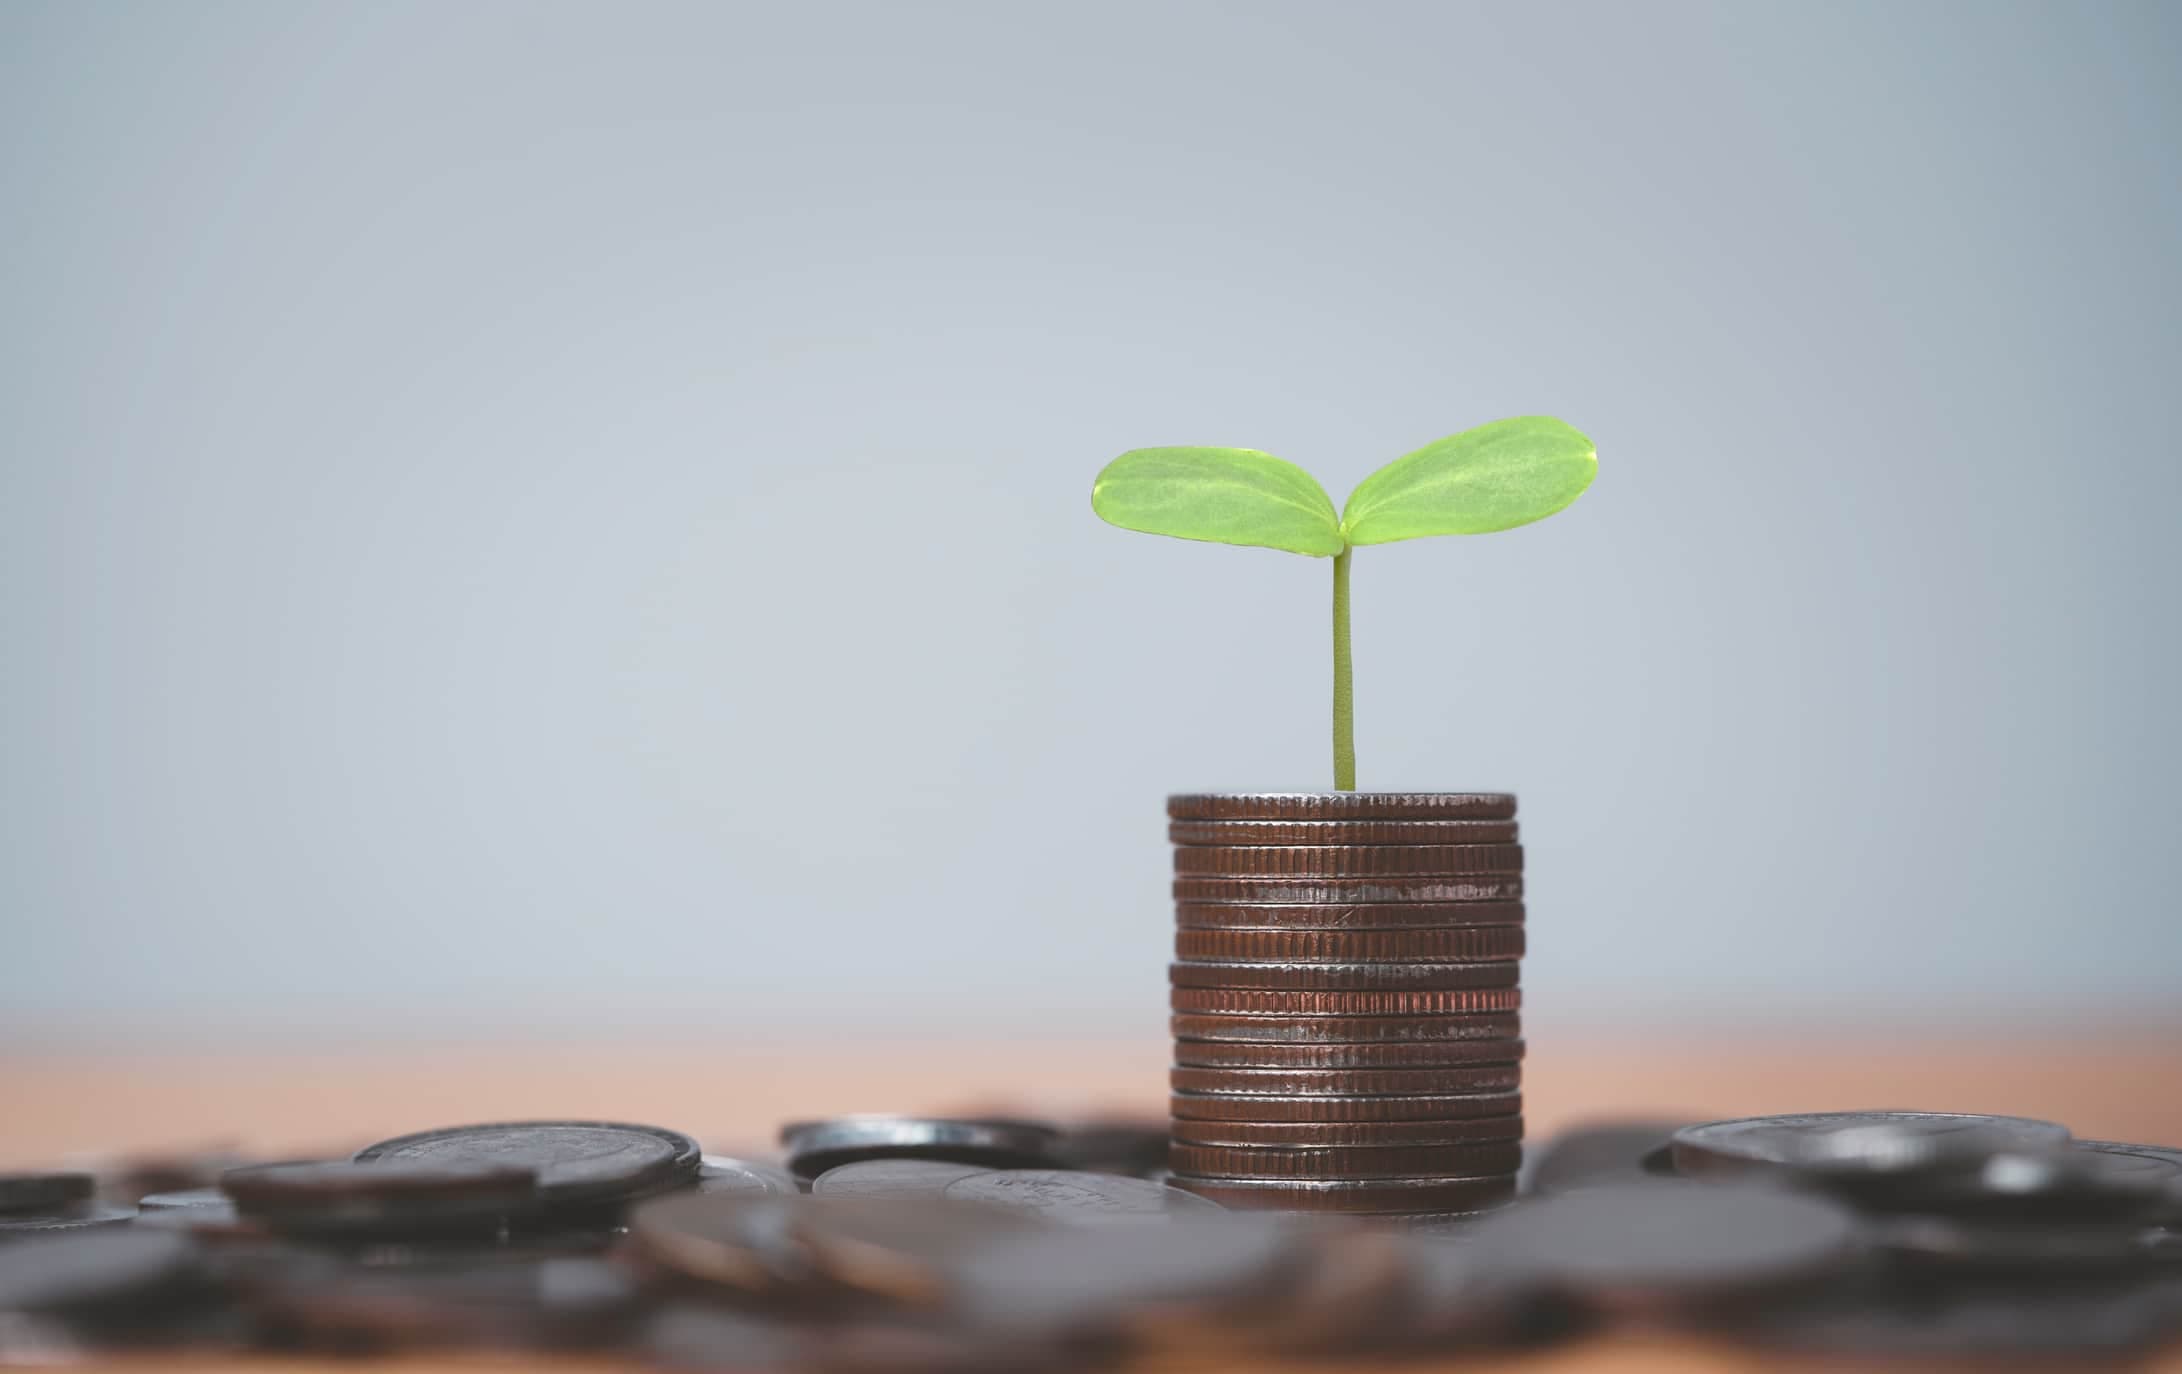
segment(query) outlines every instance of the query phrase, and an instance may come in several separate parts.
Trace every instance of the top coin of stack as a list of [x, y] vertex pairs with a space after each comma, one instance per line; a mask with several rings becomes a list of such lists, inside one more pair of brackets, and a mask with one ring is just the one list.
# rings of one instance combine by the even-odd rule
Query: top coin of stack
[[1176, 960], [1171, 967], [1173, 1184], [1227, 1205], [1329, 1212], [1439, 1214], [1482, 1210], [1512, 1196], [1521, 1149], [1519, 961], [1524, 949], [1523, 862], [1512, 795], [1416, 793], [1174, 795], [1167, 805], [1175, 852]]

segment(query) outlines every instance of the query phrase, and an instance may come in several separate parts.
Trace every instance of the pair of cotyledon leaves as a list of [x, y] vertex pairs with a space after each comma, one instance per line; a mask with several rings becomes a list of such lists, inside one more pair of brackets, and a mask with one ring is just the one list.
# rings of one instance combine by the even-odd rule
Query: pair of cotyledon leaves
[[1349, 547], [1444, 534], [1476, 534], [1512, 528], [1544, 518], [1570, 505], [1597, 473], [1592, 441], [1564, 422], [1548, 417], [1522, 417], [1490, 423], [1427, 445], [1386, 465], [1360, 483], [1339, 515], [1322, 486], [1301, 467], [1256, 450], [1206, 447], [1146, 448], [1123, 454], [1102, 471], [1094, 483], [1093, 510], [1103, 519], [1122, 528], [1196, 540], [1273, 548], [1311, 556], [1338, 556]]

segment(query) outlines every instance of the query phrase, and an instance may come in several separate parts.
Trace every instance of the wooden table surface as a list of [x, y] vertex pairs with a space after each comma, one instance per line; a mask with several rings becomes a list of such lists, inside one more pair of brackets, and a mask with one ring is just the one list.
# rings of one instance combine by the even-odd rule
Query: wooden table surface
[[[898, 1035], [865, 1043], [786, 1043], [726, 1036], [601, 1044], [208, 1051], [49, 1051], [0, 1053], [0, 1168], [77, 1160], [124, 1151], [229, 1143], [278, 1158], [338, 1151], [372, 1139], [437, 1125], [525, 1116], [648, 1120], [691, 1132], [716, 1153], [764, 1152], [778, 1122], [805, 1116], [899, 1109], [1162, 1114], [1168, 1046], [1162, 1041], [917, 1040]], [[2008, 1113], [2060, 1119], [2085, 1137], [2182, 1144], [2182, 1027], [2098, 1032], [2023, 1029], [1987, 1035], [1710, 1034], [1677, 1036], [1551, 1033], [1527, 1026], [1526, 1114], [1533, 1139], [1586, 1119], [1633, 1114], [1702, 1117], [1875, 1106]], [[1618, 1340], [1589, 1343], [1512, 1362], [1532, 1374], [1592, 1374], [1596, 1371], [1735, 1371], [1782, 1367], [1780, 1361], [1682, 1340]], [[251, 1370], [357, 1370], [346, 1361], [253, 1361]], [[410, 1360], [369, 1366], [409, 1374], [474, 1366], [474, 1361]], [[2150, 1365], [2182, 1374], [2182, 1351]], [[613, 1366], [567, 1363], [569, 1371]]]

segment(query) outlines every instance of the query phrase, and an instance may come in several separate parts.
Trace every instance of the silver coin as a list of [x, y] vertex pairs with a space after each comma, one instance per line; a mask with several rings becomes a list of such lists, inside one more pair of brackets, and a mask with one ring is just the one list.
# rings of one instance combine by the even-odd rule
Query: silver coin
[[821, 1197], [933, 1198], [942, 1196], [953, 1183], [990, 1171], [983, 1166], [960, 1164], [937, 1160], [895, 1158], [866, 1160], [838, 1166], [820, 1175], [811, 1185], [812, 1194]]
[[944, 1195], [951, 1200], [980, 1202], [1050, 1221], [1083, 1224], [1145, 1219], [1168, 1219], [1178, 1212], [1213, 1213], [1224, 1211], [1218, 1205], [1164, 1184], [1122, 1176], [1078, 1171], [1028, 1169], [983, 1171], [949, 1185]]
[[2027, 1118], [1949, 1113], [1859, 1111], [1783, 1115], [1729, 1120], [1685, 1127], [1673, 1136], [1672, 1156], [1675, 1169], [1686, 1174], [1715, 1174], [1780, 1169], [1846, 1174], [1908, 1172], [2009, 1150], [2058, 1148], [2068, 1143], [2071, 1133], [2058, 1123]]
[[855, 1115], [787, 1125], [780, 1134], [790, 1169], [803, 1178], [814, 1178], [834, 1167], [867, 1159], [915, 1158], [1004, 1167], [1044, 1164], [1058, 1132], [1044, 1123], [1003, 1119], [965, 1119], [886, 1115]]
[[699, 1172], [700, 1149], [694, 1140], [681, 1133], [646, 1125], [589, 1121], [531, 1121], [462, 1126], [408, 1135], [371, 1145], [356, 1153], [356, 1161], [529, 1167], [537, 1173], [537, 1196], [551, 1203], [610, 1201], [638, 1196], [694, 1178]]

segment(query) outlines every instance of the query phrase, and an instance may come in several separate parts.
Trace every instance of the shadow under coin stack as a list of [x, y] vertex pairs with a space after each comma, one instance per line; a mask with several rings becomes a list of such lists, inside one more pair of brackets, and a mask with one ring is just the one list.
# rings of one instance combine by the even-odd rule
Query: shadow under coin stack
[[1416, 793], [1174, 795], [1167, 805], [1175, 851], [1176, 961], [1172, 966], [1172, 1183], [1227, 1206], [1330, 1212], [1443, 1216], [1486, 1209], [1512, 1197], [1521, 1153], [1519, 974], [1524, 945], [1523, 864], [1512, 795]]

